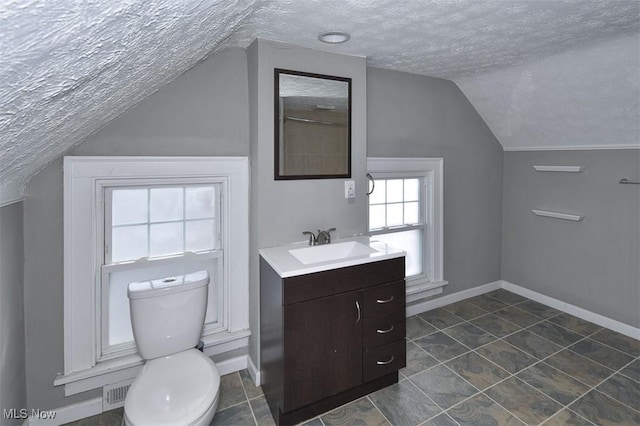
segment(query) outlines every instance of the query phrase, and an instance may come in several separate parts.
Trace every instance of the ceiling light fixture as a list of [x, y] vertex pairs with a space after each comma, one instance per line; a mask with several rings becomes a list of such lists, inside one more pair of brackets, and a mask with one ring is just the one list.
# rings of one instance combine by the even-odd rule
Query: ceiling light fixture
[[345, 32], [339, 32], [334, 31], [330, 32], [320, 33], [318, 36], [319, 41], [330, 44], [337, 44], [344, 43], [350, 40], [351, 36]]

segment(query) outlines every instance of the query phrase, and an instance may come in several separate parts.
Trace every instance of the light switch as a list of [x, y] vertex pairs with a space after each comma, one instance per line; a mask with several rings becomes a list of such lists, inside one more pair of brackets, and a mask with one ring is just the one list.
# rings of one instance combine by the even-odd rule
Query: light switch
[[355, 180], [346, 180], [348, 181], [344, 181], [345, 185], [345, 198], [355, 198], [356, 195], [355, 190]]

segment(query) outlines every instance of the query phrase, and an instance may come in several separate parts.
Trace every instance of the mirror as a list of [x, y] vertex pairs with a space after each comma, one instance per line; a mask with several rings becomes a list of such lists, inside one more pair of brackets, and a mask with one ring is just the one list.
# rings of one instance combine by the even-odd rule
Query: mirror
[[285, 70], [275, 69], [275, 180], [295, 179], [351, 178], [351, 79], [347, 78]]

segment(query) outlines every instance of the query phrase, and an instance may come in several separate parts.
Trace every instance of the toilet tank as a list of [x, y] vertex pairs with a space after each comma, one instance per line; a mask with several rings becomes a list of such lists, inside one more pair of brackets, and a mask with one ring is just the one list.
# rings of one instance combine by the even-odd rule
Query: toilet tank
[[207, 303], [209, 276], [207, 271], [199, 271], [194, 273], [150, 281], [136, 282], [129, 284], [128, 289], [131, 321], [134, 338], [140, 355], [145, 359], [151, 359], [169, 355], [193, 348], [198, 344], [204, 324]]

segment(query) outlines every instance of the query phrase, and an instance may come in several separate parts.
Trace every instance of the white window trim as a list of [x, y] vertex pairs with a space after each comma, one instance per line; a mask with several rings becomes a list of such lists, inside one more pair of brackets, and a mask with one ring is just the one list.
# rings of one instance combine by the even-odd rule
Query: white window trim
[[[98, 228], [101, 215], [98, 209], [98, 180], [135, 178], [146, 179], [173, 177], [180, 178], [226, 177], [229, 189], [225, 203], [225, 236], [233, 229], [233, 237], [224, 239], [224, 249], [233, 260], [224, 264], [227, 279], [224, 292], [229, 295], [227, 310], [228, 335], [205, 340], [206, 352], [217, 352], [215, 345], [229, 346], [232, 341], [245, 342], [249, 333], [248, 315], [249, 191], [249, 162], [248, 157], [64, 157], [64, 373], [56, 378], [54, 385], [65, 384], [65, 394], [67, 384], [88, 379], [94, 383], [101, 382], [94, 377], [117, 371], [130, 369], [141, 364], [140, 356], [130, 356], [125, 359], [96, 363], [96, 336], [94, 323], [96, 304], [96, 281], [99, 277], [99, 267], [96, 253], [101, 252]], [[80, 383], [75, 383], [76, 387], [86, 387]]]
[[428, 264], [422, 265], [430, 270], [430, 279], [420, 278], [407, 280], [407, 302], [414, 302], [441, 292], [441, 288], [448, 283], [443, 276], [443, 229], [444, 212], [443, 191], [443, 158], [414, 158], [380, 157], [368, 157], [367, 162], [367, 171], [375, 178], [376, 174], [381, 177], [418, 175], [427, 178], [428, 187], [432, 189], [427, 192], [427, 204], [434, 207], [424, 212], [426, 222], [427, 240], [425, 249], [434, 255], [429, 257]]
[[[104, 284], [108, 281], [108, 276], [110, 272], [124, 271], [157, 265], [168, 265], [173, 262], [182, 263], [187, 256], [196, 261], [200, 260], [224, 257], [224, 243], [219, 250], [156, 258], [147, 258], [144, 265], [137, 261], [110, 262], [104, 250], [106, 244], [110, 242], [110, 233], [106, 232], [102, 233], [98, 232], [98, 239], [96, 247], [96, 255], [101, 268], [97, 279], [102, 282], [102, 297], [96, 300], [96, 309], [102, 311], [102, 322], [96, 323], [96, 336], [102, 336], [102, 339], [96, 339], [96, 357], [98, 363], [130, 355], [136, 355], [137, 351], [134, 342], [128, 342], [110, 347], [106, 344], [107, 328], [104, 322], [105, 309], [108, 305], [104, 299], [107, 288]], [[207, 184], [218, 185], [221, 192], [220, 199], [223, 199], [228, 191], [228, 181], [227, 177], [188, 178], [172, 176], [158, 179], [144, 179], [140, 178], [118, 179], [96, 180], [97, 194], [105, 194], [104, 205], [101, 198], [97, 198], [98, 223], [105, 223], [104, 229], [110, 229], [110, 223], [104, 220], [110, 216], [105, 214], [112, 206], [107, 202], [106, 193], [108, 189], [127, 187], [138, 187], [145, 188], [156, 185], [165, 185], [167, 180], [172, 181], [167, 185], [177, 185], [182, 186], [192, 184], [196, 185]], [[215, 324], [204, 324], [202, 341], [209, 341], [212, 336], [208, 335], [218, 331], [227, 330], [226, 316], [221, 316]], [[218, 312], [225, 313], [224, 298], [220, 295], [217, 308]], [[224, 275], [223, 267], [220, 267], [218, 277], [211, 277], [211, 280], [217, 279], [221, 283]], [[220, 229], [216, 230], [218, 241], [220, 238]], [[220, 217], [224, 213], [219, 210], [217, 213]], [[226, 292], [226, 288], [222, 288], [220, 292]], [[224, 266], [222, 258], [219, 265]], [[218, 226], [225, 222], [221, 221]]]

